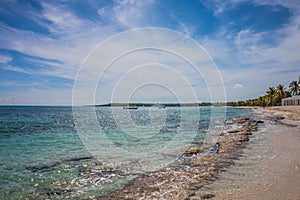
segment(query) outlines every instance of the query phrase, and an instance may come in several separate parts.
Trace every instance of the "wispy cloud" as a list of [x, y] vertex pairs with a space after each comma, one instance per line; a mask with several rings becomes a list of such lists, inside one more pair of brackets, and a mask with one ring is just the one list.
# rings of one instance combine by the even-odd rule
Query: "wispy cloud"
[[0, 55], [0, 62], [1, 64], [5, 64], [13, 60], [13, 58], [9, 55]]
[[191, 26], [184, 23], [180, 21], [179, 20], [177, 30], [182, 33], [188, 36], [192, 37], [192, 36], [194, 32], [194, 28]]
[[5, 65], [1, 67], [3, 69], [9, 71], [20, 72], [18, 73], [32, 74], [32, 70], [25, 69], [21, 67], [9, 65]]
[[43, 16], [45, 20], [47, 20], [51, 22], [50, 27], [48, 23], [47, 27], [51, 33], [55, 34], [60, 35], [60, 36], [65, 34], [68, 36], [72, 35], [75, 33], [79, 34], [81, 33], [83, 28], [87, 26], [90, 22], [88, 20], [80, 19], [67, 7], [63, 5], [59, 4], [53, 5], [49, 3], [44, 2], [40, 2], [43, 9], [42, 12], [42, 18]]
[[63, 67], [63, 63], [62, 61], [54, 60], [47, 60], [36, 57], [35, 58], [31, 57], [25, 57], [24, 60], [25, 60], [36, 65], [43, 66], [50, 66], [59, 68]]
[[30, 87], [39, 86], [40, 84], [41, 83], [35, 82], [24, 82], [8, 81], [2, 82], [4, 81], [0, 82], [0, 86], [11, 87]]
[[20, 91], [6, 92], [0, 92], [0, 104], [5, 105], [13, 105], [11, 104], [21, 105], [70, 105], [70, 102], [72, 102], [72, 90], [70, 89], [59, 89], [61, 90], [53, 89], [46, 89], [48, 90], [43, 89], [29, 88], [30, 89]]
[[236, 89], [240, 88], [244, 88], [244, 86], [238, 83], [236, 83], [233, 87]]
[[119, 23], [124, 25], [129, 28], [141, 27], [142, 26], [147, 26], [147, 24], [143, 24], [148, 20], [144, 20], [147, 18], [148, 14], [149, 7], [155, 3], [155, 1], [153, 0], [147, 0], [143, 1], [135, 0], [125, 0], [123, 1], [115, 1], [116, 4], [113, 7], [114, 16], [115, 18]]

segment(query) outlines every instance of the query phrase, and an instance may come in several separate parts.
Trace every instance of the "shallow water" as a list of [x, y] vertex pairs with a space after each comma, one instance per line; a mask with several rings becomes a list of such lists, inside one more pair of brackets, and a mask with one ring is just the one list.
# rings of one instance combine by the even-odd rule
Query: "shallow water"
[[[77, 128], [72, 107], [43, 107], [1, 106], [0, 112], [0, 199], [23, 199], [27, 198], [44, 199], [86, 198], [90, 196], [97, 196], [124, 186], [129, 180], [141, 173], [160, 169], [179, 158], [184, 146], [182, 141], [194, 145], [212, 145], [223, 126], [225, 119], [224, 108], [210, 107], [203, 107], [199, 109], [194, 107], [188, 107], [160, 109], [156, 108], [139, 108], [138, 110], [126, 111], [121, 108], [107, 108], [81, 107], [80, 120], [85, 119], [87, 126]], [[226, 117], [230, 118], [251, 115], [251, 111], [247, 109], [226, 108]], [[91, 110], [96, 113], [97, 122], [101, 129], [101, 133], [106, 136], [106, 141], [93, 140], [99, 136], [98, 129], [90, 125], [90, 116], [83, 113], [89, 114]], [[119, 154], [120, 149], [125, 149], [124, 154]], [[82, 129], [86, 132], [81, 133]]]

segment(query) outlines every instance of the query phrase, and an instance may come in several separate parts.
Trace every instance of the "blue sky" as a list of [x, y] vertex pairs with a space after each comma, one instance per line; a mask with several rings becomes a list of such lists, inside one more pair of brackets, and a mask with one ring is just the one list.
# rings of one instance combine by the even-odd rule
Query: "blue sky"
[[[300, 74], [300, 58], [299, 54], [300, 42], [300, 6], [298, 0], [230, 0], [226, 1], [218, 0], [184, 0], [104, 1], [89, 0], [85, 1], [29, 1], [1, 0], [0, 5], [0, 104], [71, 105], [73, 85], [78, 71], [84, 59], [95, 46], [112, 35], [135, 28], [150, 27], [162, 27], [177, 31], [187, 35], [203, 46], [214, 61], [220, 71], [226, 91], [227, 100], [236, 100], [252, 98], [263, 95], [268, 87], [280, 84], [287, 86], [292, 80], [296, 80]], [[197, 100], [210, 100], [205, 94]], [[108, 100], [99, 98], [97, 102], [105, 102]]]

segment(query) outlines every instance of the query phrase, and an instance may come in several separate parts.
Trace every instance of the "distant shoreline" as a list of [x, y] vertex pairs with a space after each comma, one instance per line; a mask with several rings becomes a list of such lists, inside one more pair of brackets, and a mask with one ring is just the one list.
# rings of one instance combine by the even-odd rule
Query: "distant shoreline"
[[171, 103], [173, 102], [165, 103], [146, 103], [138, 102], [126, 103], [122, 102], [120, 103], [110, 103], [102, 104], [90, 105], [86, 105], [86, 106], [105, 107], [119, 107], [128, 106], [147, 107], [159, 106], [172, 107], [198, 107], [207, 106], [220, 107], [224, 106], [231, 107], [240, 107], [238, 106], [234, 106], [230, 105], [229, 106], [227, 102], [200, 102], [182, 103]]

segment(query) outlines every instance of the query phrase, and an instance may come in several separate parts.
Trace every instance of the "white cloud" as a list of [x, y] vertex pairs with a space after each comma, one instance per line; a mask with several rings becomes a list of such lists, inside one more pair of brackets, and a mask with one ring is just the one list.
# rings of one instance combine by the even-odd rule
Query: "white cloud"
[[50, 67], [48, 66], [59, 68], [63, 68], [63, 63], [59, 61], [49, 60], [43, 60], [36, 57], [34, 58], [30, 57], [26, 57], [23, 59], [29, 62], [36, 64], [34, 65], [42, 66], [46, 66]]
[[184, 23], [180, 21], [179, 20], [177, 30], [182, 33], [188, 35], [186, 36], [192, 37], [192, 35], [194, 32], [194, 28], [191, 26]]
[[[289, 81], [294, 79], [299, 75], [294, 73], [299, 71], [300, 58], [298, 53], [300, 48], [300, 6], [298, 2], [294, 1], [281, 1], [252, 1], [258, 5], [280, 5], [290, 9], [292, 15], [289, 22], [278, 29], [271, 31], [256, 31], [250, 28], [243, 29], [238, 32], [234, 32], [225, 25], [216, 35], [211, 35], [201, 38], [204, 46], [219, 66], [226, 86], [228, 100], [246, 99], [253, 98], [264, 94], [266, 89], [271, 86], [275, 86], [279, 84], [283, 84], [288, 85]], [[244, 1], [224, 1], [220, 5], [220, 11], [230, 10], [235, 6]], [[242, 85], [248, 90], [237, 90], [231, 86], [237, 83]], [[266, 40], [273, 40], [274, 41], [266, 44]], [[231, 4], [229, 7], [224, 4]]]
[[[30, 56], [42, 58], [48, 60], [53, 60], [59, 62], [50, 62], [46, 63], [40, 59], [31, 59], [31, 63], [39, 65], [44, 64], [49, 68], [43, 72], [37, 70], [37, 73], [43, 73], [54, 76], [71, 79], [75, 78], [78, 68], [91, 49], [96, 45], [112, 34], [116, 32], [117, 28], [111, 25], [103, 26], [98, 23], [98, 22], [80, 19], [67, 8], [60, 6], [56, 6], [43, 2], [41, 4], [43, 8], [42, 15], [39, 16], [44, 20], [50, 21], [52, 23], [40, 23], [46, 28], [51, 31], [51, 34], [46, 36], [35, 32], [24, 30], [14, 28], [0, 22], [1, 37], [0, 42], [1, 47], [5, 49], [17, 51]], [[35, 73], [34, 69], [32, 72]]]
[[[39, 57], [48, 60], [53, 60], [59, 62], [54, 62], [37, 59], [26, 59], [39, 66], [42, 65], [47, 68], [36, 70], [32, 70], [32, 73], [42, 74], [71, 79], [75, 79], [78, 68], [83, 60], [94, 47], [108, 37], [116, 33], [120, 30], [120, 25], [124, 25], [128, 27], [133, 27], [142, 25], [143, 17], [146, 11], [146, 7], [154, 3], [154, 1], [151, 0], [147, 1], [116, 1], [113, 7], [99, 8], [98, 13], [111, 23], [104, 25], [96, 21], [79, 18], [66, 6], [45, 2], [41, 2], [42, 10], [41, 15], [30, 8], [31, 17], [34, 21], [48, 29], [52, 33], [48, 36], [30, 31], [17, 29], [0, 22], [1, 35], [0, 42], [1, 47], [6, 49], [13, 50], [35, 57]], [[39, 16], [40, 20], [37, 21], [35, 16]], [[49, 20], [51, 23], [44, 22]], [[114, 22], [110, 20], [115, 19]]]
[[17, 66], [7, 65], [0, 67], [5, 70], [10, 71], [18, 72], [28, 74], [32, 74], [32, 70], [25, 69]]
[[114, 15], [115, 19], [121, 24], [122, 24], [130, 28], [145, 26], [144, 22], [146, 21], [149, 8], [153, 3], [154, 5], [154, 0], [147, 0], [143, 1], [135, 0], [125, 0], [123, 1], [115, 1], [116, 5], [113, 7]]
[[280, 6], [291, 9], [298, 13], [300, 8], [299, 1], [297, 0], [226, 0], [228, 1], [220, 0], [202, 0], [201, 3], [211, 10], [213, 10], [215, 16], [220, 16], [223, 12], [234, 9], [242, 3], [250, 3], [256, 5], [278, 6]]
[[238, 83], [233, 86], [235, 89], [241, 88], [244, 88], [244, 86]]
[[37, 82], [24, 83], [24, 82], [8, 81], [3, 81], [5, 82], [0, 82], [0, 86], [11, 87], [29, 87], [38, 86], [41, 84]]
[[224, 11], [229, 10], [233, 8], [242, 2], [249, 1], [247, 0], [226, 0], [228, 1], [220, 0], [204, 0], [200, 2], [208, 8], [212, 10], [213, 10], [215, 16], [218, 16], [224, 12]]
[[[189, 89], [193, 89], [197, 90], [198, 99], [207, 96], [216, 101], [222, 99], [222, 94], [224, 94], [223, 85], [222, 81], [217, 70], [204, 49], [193, 41], [178, 33], [164, 29], [146, 28], [148, 29], [136, 29], [116, 36], [98, 47], [87, 59], [78, 75], [76, 93], [84, 97], [80, 99], [76, 104], [93, 104], [96, 87], [101, 74], [101, 81], [98, 90], [101, 96], [98, 100], [102, 100], [109, 101], [114, 86], [118, 85], [118, 81], [122, 79], [122, 75], [126, 75], [125, 83], [120, 84], [122, 86], [118, 94], [120, 99], [127, 100], [126, 96], [133, 90], [134, 86], [141, 86], [143, 81], [151, 83], [150, 79], [158, 84], [161, 83], [171, 88], [175, 88], [179, 96], [183, 96]], [[136, 74], [131, 72], [133, 68], [147, 64], [147, 70]], [[163, 70], [158, 70], [155, 63], [170, 67], [169, 74]], [[188, 80], [189, 85], [176, 76], [171, 76], [173, 70], [177, 71], [180, 75]], [[155, 98], [161, 98], [161, 93], [150, 93]], [[200, 87], [207, 87], [209, 91], [205, 93], [198, 94], [203, 91]], [[115, 58], [119, 58], [115, 62], [111, 63]], [[185, 102], [190, 96], [186, 95]], [[118, 57], [125, 54], [123, 57]], [[140, 50], [131, 51], [136, 49]]]
[[[122, 26], [131, 27], [143, 25], [142, 21], [147, 18], [141, 19], [146, 11], [146, 6], [152, 4], [154, 1], [116, 1], [113, 7], [104, 9], [99, 9], [98, 14], [110, 23], [104, 25], [97, 21], [90, 20], [79, 18], [68, 8], [60, 5], [52, 5], [51, 3], [41, 2], [42, 9], [42, 15], [39, 13], [31, 13], [38, 16], [42, 19], [37, 21], [33, 16], [32, 20], [50, 31], [51, 35], [45, 35], [35, 32], [13, 28], [0, 22], [0, 28], [1, 34], [0, 43], [1, 47], [5, 49], [17, 51], [34, 58], [24, 57], [28, 62], [40, 67], [29, 69], [9, 65], [3, 67], [3, 69], [18, 72], [29, 74], [40, 74], [53, 76], [71, 79], [75, 79], [77, 71], [81, 63], [88, 54], [92, 48], [110, 36], [120, 31]], [[27, 89], [27, 94], [24, 90], [22, 96], [33, 96], [38, 94]], [[54, 101], [50, 100], [52, 97], [45, 97], [44, 101], [49, 103]], [[116, 49], [121, 45], [116, 43]], [[113, 49], [107, 51], [108, 55]], [[29, 102], [25, 97], [24, 102]], [[16, 86], [18, 84], [10, 84]], [[15, 99], [23, 99], [21, 98], [14, 98]], [[68, 103], [70, 105], [71, 99]], [[39, 102], [37, 99], [35, 102]]]
[[5, 64], [13, 60], [13, 58], [9, 55], [0, 55], [0, 63]]
[[42, 16], [47, 20], [53, 23], [51, 24], [53, 25], [47, 26], [50, 31], [54, 33], [59, 35], [64, 34], [69, 34], [74, 31], [78, 32], [80, 33], [82, 28], [84, 28], [88, 22], [82, 19], [80, 19], [70, 11], [67, 7], [59, 5], [53, 5], [49, 3], [43, 2], [41, 2], [41, 6], [43, 7]]
[[72, 100], [72, 90], [70, 89], [49, 89], [45, 90], [41, 89], [29, 89], [25, 90], [12, 92], [0, 92], [0, 104], [3, 105], [69, 105]]

